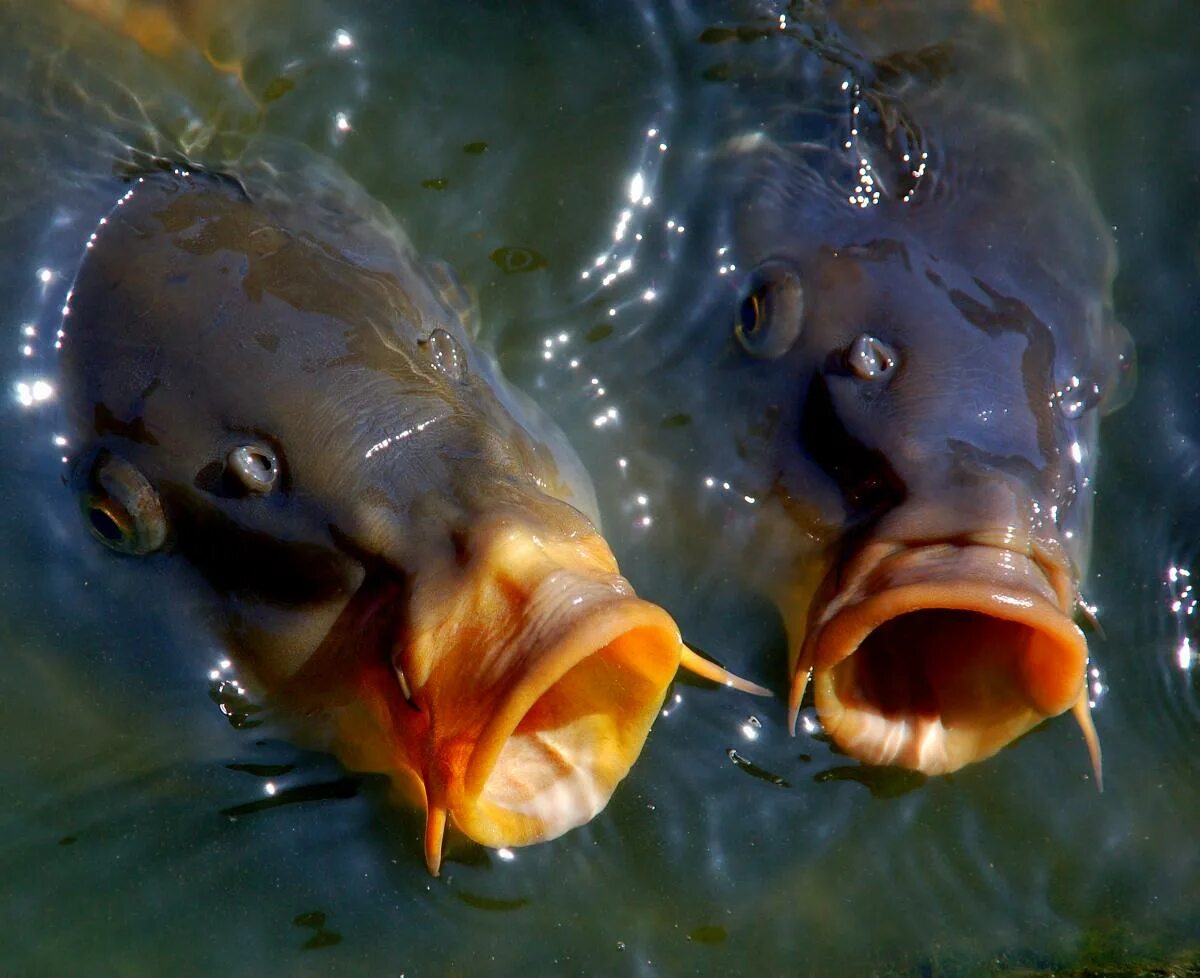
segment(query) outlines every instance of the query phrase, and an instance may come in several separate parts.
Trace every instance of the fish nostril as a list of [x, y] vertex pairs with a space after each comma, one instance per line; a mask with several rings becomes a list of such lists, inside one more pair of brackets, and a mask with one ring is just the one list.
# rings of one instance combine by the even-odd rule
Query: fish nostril
[[846, 354], [847, 367], [860, 379], [874, 381], [883, 379], [892, 373], [898, 362], [898, 356], [891, 346], [878, 338], [868, 334], [862, 334], [855, 339]]
[[246, 491], [258, 494], [264, 494], [270, 492], [277, 482], [279, 466], [273, 451], [265, 445], [251, 444], [236, 447], [230, 451], [227, 458], [229, 469]]

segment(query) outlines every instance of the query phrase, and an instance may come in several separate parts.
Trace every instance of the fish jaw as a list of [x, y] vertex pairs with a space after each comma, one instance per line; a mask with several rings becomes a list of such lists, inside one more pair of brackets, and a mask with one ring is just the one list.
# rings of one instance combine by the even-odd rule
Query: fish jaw
[[[455, 555], [415, 574], [407, 625], [394, 648], [390, 680], [377, 675], [364, 702], [375, 702], [374, 717], [393, 746], [389, 766], [398, 783], [409, 780], [408, 793], [423, 799], [427, 814], [426, 863], [435, 876], [440, 866], [441, 836], [447, 822], [475, 841], [491, 847], [515, 847], [552, 839], [596, 816], [638, 756], [680, 661], [682, 646], [677, 625], [664, 610], [638, 598], [618, 570], [606, 543], [592, 530], [581, 535], [544, 537], [519, 520], [500, 520], [470, 533]], [[381, 682], [405, 691], [406, 705], [378, 692]]]
[[[908, 545], [877, 542], [866, 546], [843, 572], [837, 594], [817, 611], [797, 662], [790, 699], [794, 718], [811, 672], [815, 706], [826, 731], [845, 752], [867, 763], [899, 765], [932, 775], [948, 773], [990, 756], [1049, 717], [1086, 704], [1087, 641], [1072, 619], [1076, 595], [1067, 569], [1034, 546], [1028, 554], [1007, 547], [968, 541]], [[1098, 774], [1099, 755], [1089, 723], [1081, 721]]]

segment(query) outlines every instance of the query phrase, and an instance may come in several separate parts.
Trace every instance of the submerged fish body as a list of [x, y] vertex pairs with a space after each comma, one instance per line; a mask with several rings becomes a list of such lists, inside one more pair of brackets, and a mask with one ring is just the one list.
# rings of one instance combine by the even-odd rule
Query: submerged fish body
[[777, 5], [744, 22], [715, 21], [698, 35], [713, 54], [704, 76], [736, 88], [730, 104], [737, 122], [712, 164], [733, 206], [723, 228], [719, 216], [694, 214], [688, 225], [717, 228], [722, 277], [696, 315], [709, 336], [679, 355], [706, 360], [705, 401], [692, 413], [729, 439], [726, 454], [755, 506], [752, 574], [775, 595], [790, 637], [792, 725], [809, 685], [823, 726], [839, 747], [861, 760], [942, 774], [989, 756], [1045, 718], [1074, 709], [1099, 765], [1088, 709], [1087, 642], [1074, 621], [1089, 534], [1098, 413], [1117, 406], [1129, 390], [1133, 350], [1111, 307], [1114, 248], [1099, 211], [1033, 87], [1021, 30], [994, 6], [845, 3], [778, 14]]
[[587, 477], [559, 433], [503, 380], [463, 327], [464, 295], [445, 266], [418, 259], [389, 218], [334, 167], [311, 164], [296, 170], [263, 166], [257, 182], [177, 169], [138, 176], [92, 235], [71, 293], [63, 340], [63, 386], [73, 425], [74, 478], [85, 518], [101, 542], [130, 554], [178, 553], [200, 572], [218, 602], [227, 645], [267, 692], [300, 715], [319, 713], [331, 719], [337, 754], [352, 768], [385, 772], [428, 810], [426, 861], [436, 873], [446, 819], [479, 843], [510, 847], [552, 838], [597, 814], [638, 754], [680, 659], [691, 660], [669, 615], [635, 596], [590, 519], [595, 506]]

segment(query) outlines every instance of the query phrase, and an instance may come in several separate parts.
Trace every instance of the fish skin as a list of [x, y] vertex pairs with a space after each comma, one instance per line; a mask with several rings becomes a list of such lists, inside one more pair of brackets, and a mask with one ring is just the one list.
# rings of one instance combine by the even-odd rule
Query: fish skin
[[[810, 682], [824, 727], [842, 749], [862, 760], [941, 774], [989, 756], [1042, 719], [1075, 708], [1098, 770], [1098, 749], [1087, 718], [1086, 640], [1072, 621], [1087, 555], [1099, 415], [1129, 396], [1133, 349], [1111, 306], [1116, 249], [1054, 114], [1037, 96], [1038, 39], [1021, 12], [999, 4], [846, 3], [817, 7], [747, 3], [743, 20], [717, 7], [700, 37], [713, 54], [704, 75], [731, 88], [729, 129], [712, 165], [705, 200], [724, 197], [729, 208], [690, 217], [689, 228], [724, 246], [721, 289], [695, 290], [693, 348], [679, 353], [682, 373], [705, 376], [705, 401], [691, 413], [730, 446], [720, 464], [754, 503], [752, 516], [737, 516], [735, 546], [753, 554], [742, 574], [775, 596], [789, 634], [792, 724]], [[888, 370], [868, 375], [881, 350]]]
[[[560, 433], [501, 379], [436, 286], [448, 280], [442, 265], [430, 277], [394, 222], [341, 172], [293, 147], [234, 178], [171, 167], [137, 178], [95, 231], [71, 292], [62, 351], [63, 398], [72, 422], [73, 485], [98, 536], [126, 552], [162, 551], [184, 557], [206, 582], [237, 663], [295, 717], [327, 719], [337, 755], [351, 768], [387, 772], [401, 793], [428, 809], [427, 865], [437, 874], [446, 819], [473, 839], [494, 846], [522, 845], [554, 837], [598, 813], [636, 758], [681, 658], [680, 633], [668, 614], [635, 596], [586, 512], [596, 511], [589, 480]], [[244, 445], [276, 459], [264, 490], [241, 480], [232, 451]]]

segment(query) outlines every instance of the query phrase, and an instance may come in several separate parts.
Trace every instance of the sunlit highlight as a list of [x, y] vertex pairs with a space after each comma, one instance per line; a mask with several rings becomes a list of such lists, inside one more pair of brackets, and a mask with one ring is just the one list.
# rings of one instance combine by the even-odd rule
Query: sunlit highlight
[[429, 419], [379, 441], [370, 447], [364, 454], [364, 459], [368, 459], [398, 442], [408, 438], [414, 434], [420, 433], [438, 421], [443, 420], [447, 416], [441, 415]]
[[628, 196], [631, 202], [636, 203], [643, 199], [645, 188], [645, 178], [643, 172], [637, 171], [632, 178], [629, 185]]
[[1197, 657], [1197, 653], [1191, 643], [1189, 638], [1186, 636], [1181, 639], [1176, 651], [1176, 659], [1178, 666], [1181, 670], [1188, 671], [1192, 668], [1196, 661]]
[[31, 407], [49, 400], [54, 396], [54, 387], [44, 379], [38, 379], [30, 382], [20, 381], [13, 385], [17, 402], [23, 407]]

